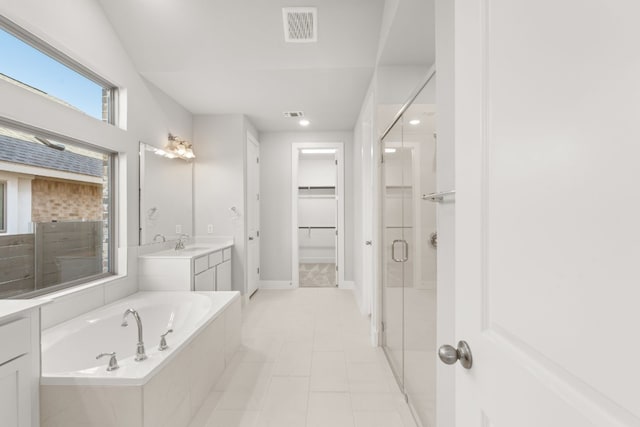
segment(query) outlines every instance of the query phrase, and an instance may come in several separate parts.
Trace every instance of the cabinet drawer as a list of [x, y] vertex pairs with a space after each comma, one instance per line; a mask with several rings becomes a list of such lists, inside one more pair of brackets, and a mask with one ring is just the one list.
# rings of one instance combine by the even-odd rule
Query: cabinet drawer
[[19, 356], [30, 352], [30, 338], [31, 334], [30, 327], [30, 318], [22, 318], [0, 326], [0, 342], [4, 344], [0, 346], [0, 364]]
[[223, 261], [227, 261], [231, 259], [231, 248], [227, 248], [223, 250]]
[[209, 268], [208, 262], [208, 258], [206, 255], [195, 259], [194, 262], [194, 274], [198, 274], [205, 270]]
[[209, 254], [209, 267], [213, 267], [219, 264], [223, 261], [223, 256], [222, 251], [220, 251]]

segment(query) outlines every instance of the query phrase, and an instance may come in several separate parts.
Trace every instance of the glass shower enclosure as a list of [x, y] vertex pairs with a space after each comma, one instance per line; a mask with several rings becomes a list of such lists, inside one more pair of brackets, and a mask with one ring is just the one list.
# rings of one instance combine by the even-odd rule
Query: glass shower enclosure
[[424, 427], [435, 425], [436, 322], [436, 251], [437, 247], [436, 204], [425, 200], [422, 196], [436, 191], [436, 159], [435, 104], [423, 101], [420, 92], [409, 107], [401, 112], [401, 116], [382, 138], [380, 150], [382, 155], [380, 197], [381, 202], [382, 272], [382, 344], [400, 388], [405, 395], [418, 422]]

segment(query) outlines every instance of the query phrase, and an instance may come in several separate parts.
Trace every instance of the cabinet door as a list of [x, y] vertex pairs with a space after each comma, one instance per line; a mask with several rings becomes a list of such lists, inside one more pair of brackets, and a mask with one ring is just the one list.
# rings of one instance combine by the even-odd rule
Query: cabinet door
[[195, 276], [195, 291], [216, 291], [215, 285], [216, 281], [215, 268], [211, 268], [206, 270]]
[[219, 291], [232, 291], [231, 266], [231, 259], [220, 264], [216, 268], [216, 281], [217, 285], [216, 290]]
[[30, 356], [24, 355], [0, 366], [0, 414], [2, 414], [2, 426], [11, 427], [31, 427], [30, 378], [29, 366]]

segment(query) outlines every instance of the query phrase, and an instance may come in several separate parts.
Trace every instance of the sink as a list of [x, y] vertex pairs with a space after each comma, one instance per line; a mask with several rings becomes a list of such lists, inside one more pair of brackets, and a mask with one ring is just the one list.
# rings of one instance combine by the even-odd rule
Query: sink
[[209, 250], [212, 248], [201, 246], [203, 247], [197, 246], [195, 247], [186, 247], [185, 249], [177, 250], [176, 252], [180, 253], [181, 252], [185, 253], [196, 252], [207, 250]]
[[205, 254], [225, 249], [233, 245], [233, 241], [225, 241], [220, 243], [191, 243], [191, 245], [179, 250], [172, 248], [140, 255], [143, 258], [178, 258], [182, 259], [187, 258], [195, 258]]

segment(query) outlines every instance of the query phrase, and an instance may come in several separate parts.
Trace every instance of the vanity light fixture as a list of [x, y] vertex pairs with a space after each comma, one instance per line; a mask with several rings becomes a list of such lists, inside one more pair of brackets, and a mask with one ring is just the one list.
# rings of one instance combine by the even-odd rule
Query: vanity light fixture
[[180, 158], [186, 160], [190, 160], [195, 158], [195, 154], [193, 153], [192, 144], [186, 141], [179, 138], [173, 134], [169, 133], [168, 138], [168, 143], [165, 145], [164, 150], [157, 150], [155, 154], [163, 155], [168, 158]]
[[304, 127], [308, 126], [310, 123], [310, 121], [306, 119], [301, 119], [299, 122], [300, 125]]
[[397, 151], [396, 148], [385, 148], [384, 151], [386, 153], [395, 153]]
[[418, 119], [414, 119], [409, 121], [409, 124], [415, 126], [419, 124], [420, 124], [420, 120]]

